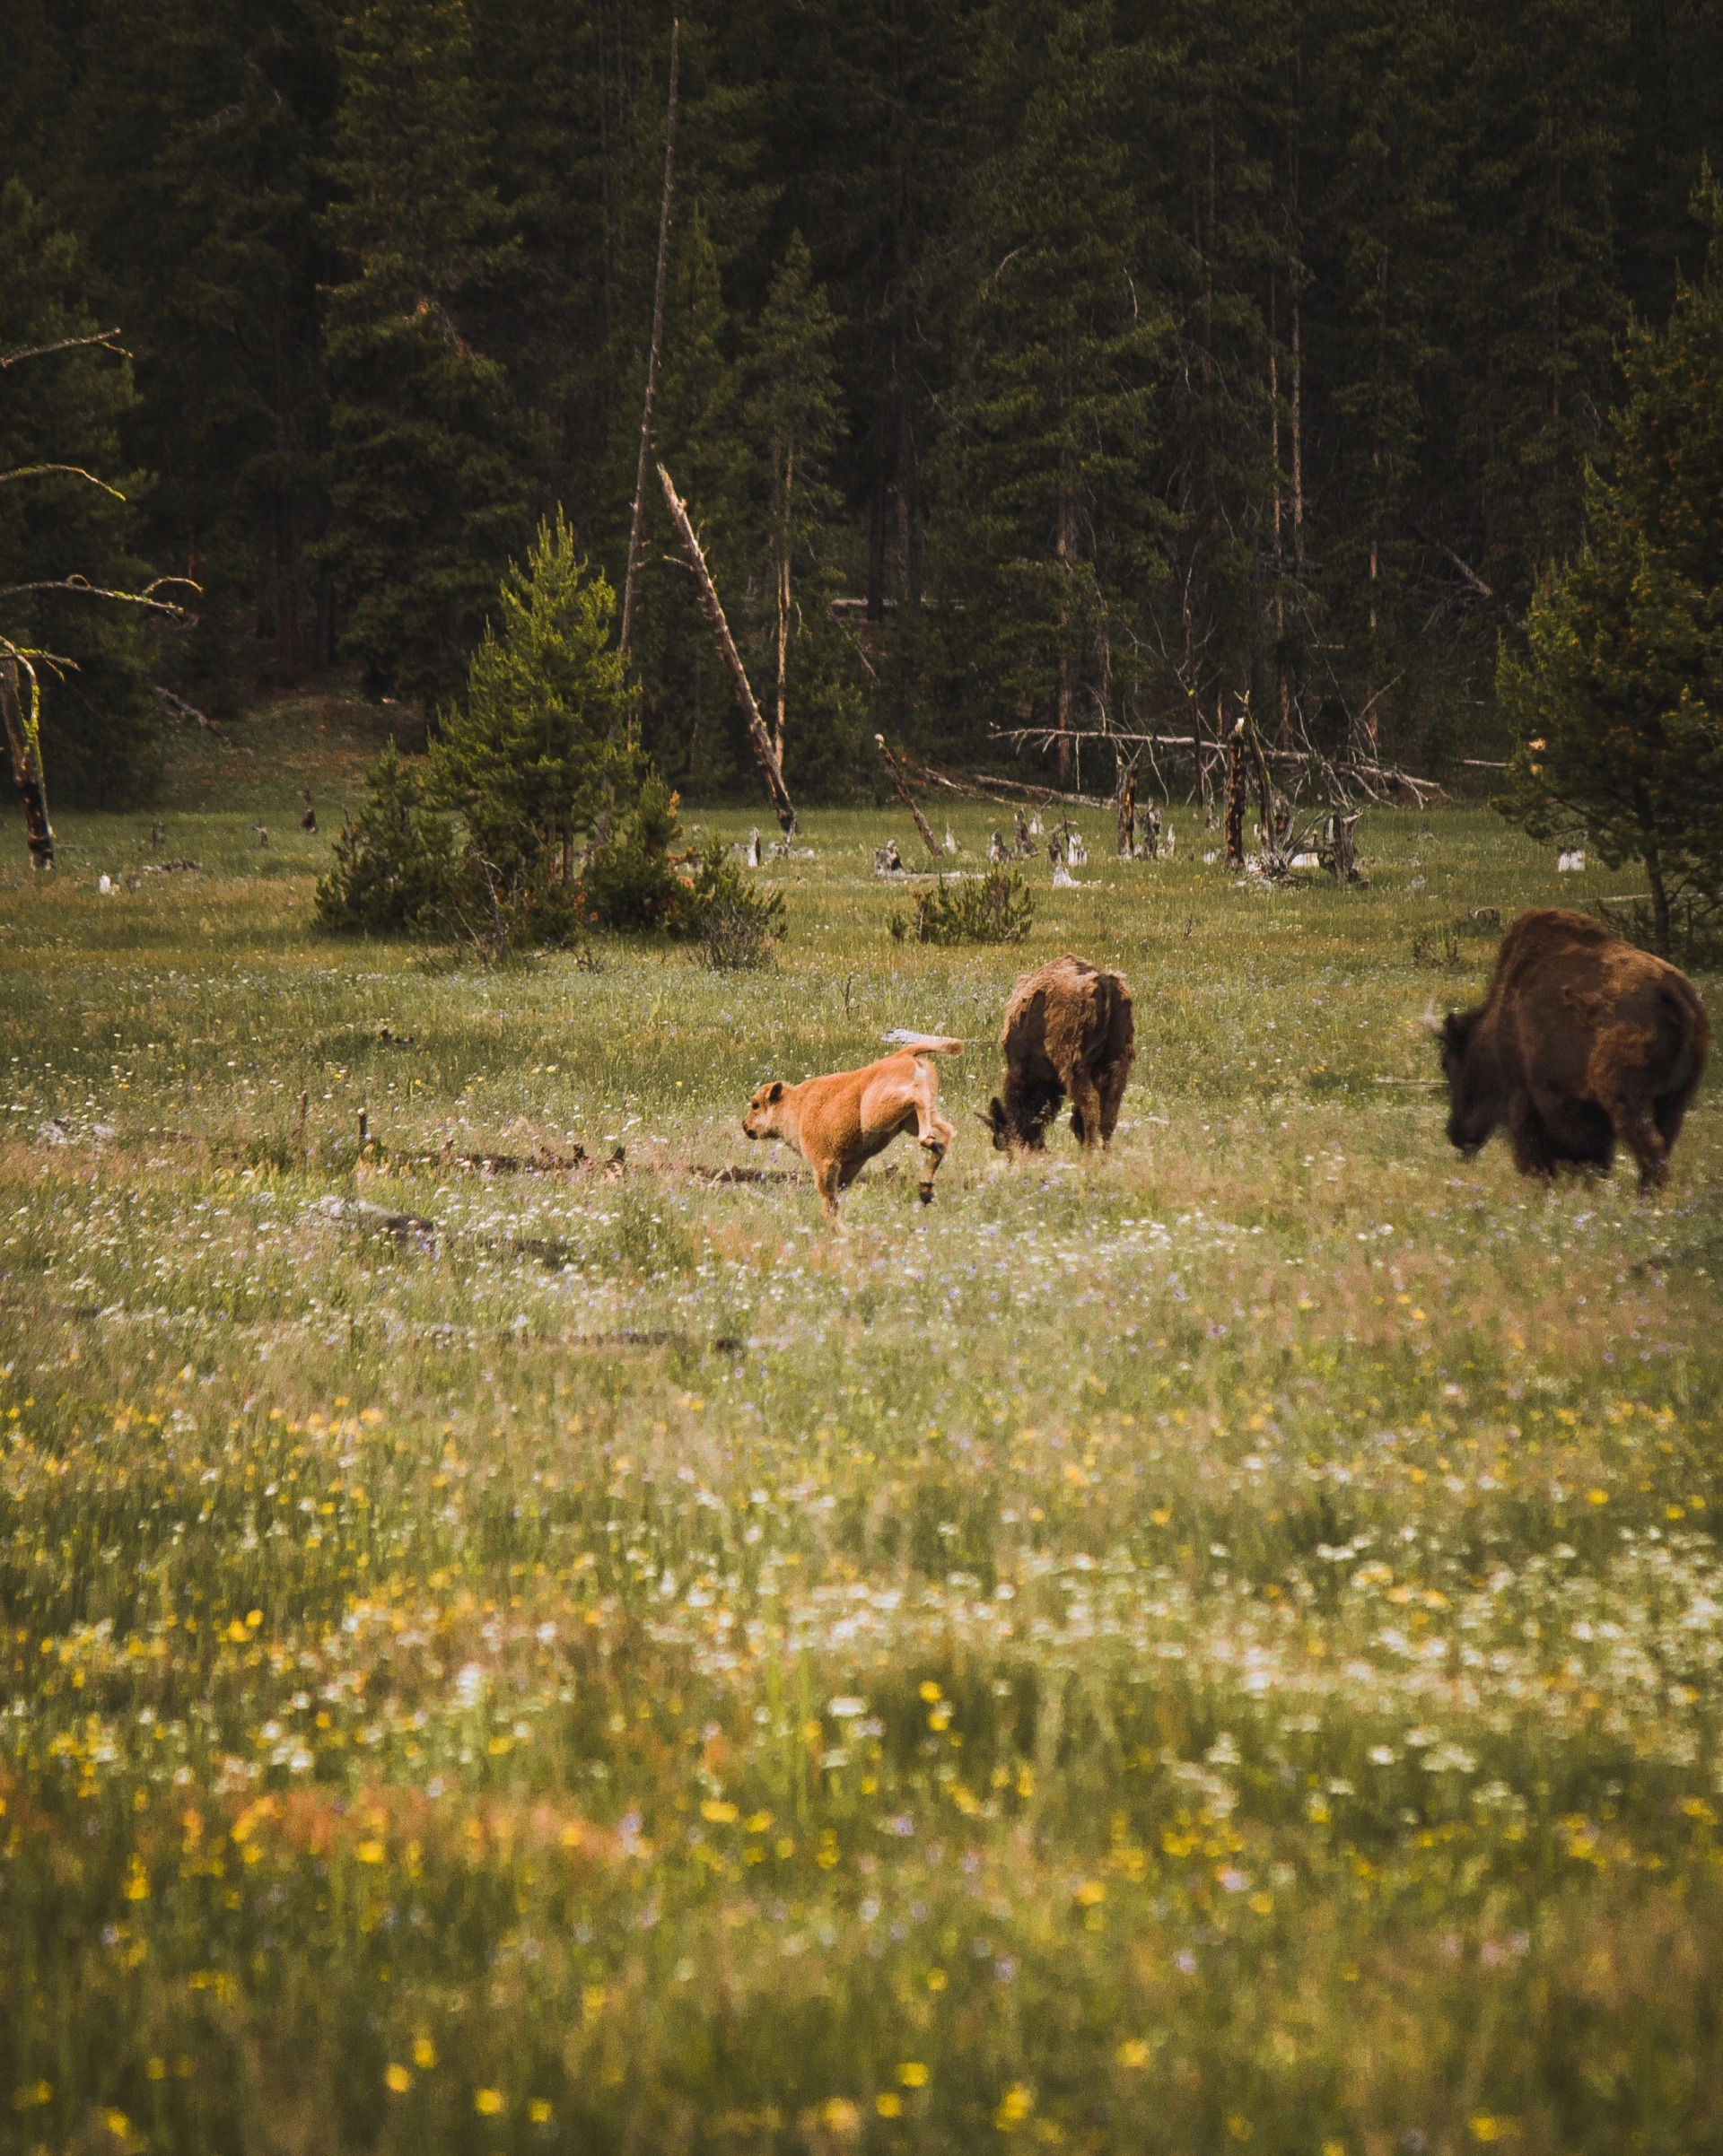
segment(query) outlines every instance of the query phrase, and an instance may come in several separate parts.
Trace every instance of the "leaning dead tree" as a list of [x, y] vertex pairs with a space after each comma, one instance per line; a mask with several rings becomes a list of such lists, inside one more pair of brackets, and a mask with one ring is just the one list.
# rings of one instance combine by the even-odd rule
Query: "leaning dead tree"
[[[24, 808], [27, 842], [33, 867], [44, 869], [53, 867], [55, 842], [48, 810], [40, 740], [41, 670], [60, 674], [75, 669], [75, 661], [36, 645], [19, 643], [0, 630], [0, 732], [4, 732], [12, 773]], [[160, 579], [138, 592], [95, 586], [82, 575], [74, 573], [0, 587], [0, 601], [58, 594], [134, 606], [184, 625], [194, 619], [179, 604], [156, 596], [167, 585], [199, 589], [182, 578]], [[127, 358], [117, 329], [109, 329], [0, 354], [0, 374], [22, 362], [81, 349], [101, 349]], [[42, 461], [0, 471], [0, 486], [41, 478], [69, 477], [123, 502], [120, 491], [82, 467], [60, 461]]]
[[794, 834], [797, 816], [783, 777], [781, 765], [730, 632], [697, 535], [666, 468], [660, 463], [656, 467], [669, 510], [698, 587], [704, 612], [745, 718], [750, 743], [781, 829], [786, 837]]
[[625, 579], [619, 647], [625, 659], [631, 647], [654, 403], [660, 360], [673, 195], [674, 154], [678, 74], [679, 22], [673, 20], [670, 50], [665, 161], [652, 320]]
[[932, 832], [911, 790], [906, 768], [900, 758], [894, 755], [882, 734], [876, 734], [875, 739], [896, 791], [910, 813], [930, 853], [938, 863], [941, 861], [940, 850]]
[[48, 816], [39, 741], [39, 690], [32, 669], [30, 679], [31, 693], [28, 711], [20, 694], [20, 658], [14, 646], [0, 650], [0, 722], [4, 725], [13, 779], [23, 805], [28, 846], [33, 867], [45, 869], [54, 866], [54, 837]]

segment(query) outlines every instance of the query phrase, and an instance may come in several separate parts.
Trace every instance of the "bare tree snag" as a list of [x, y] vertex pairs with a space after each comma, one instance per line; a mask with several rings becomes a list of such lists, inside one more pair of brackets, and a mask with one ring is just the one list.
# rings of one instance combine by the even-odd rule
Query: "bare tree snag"
[[1227, 740], [1227, 772], [1224, 823], [1225, 860], [1229, 869], [1242, 869], [1245, 865], [1243, 831], [1247, 787], [1246, 730], [1247, 715], [1241, 711]]
[[889, 748], [882, 734], [877, 734], [875, 738], [896, 790], [909, 811], [931, 855], [942, 865], [940, 851], [931, 827], [918, 805], [909, 786], [906, 774], [900, 762]]
[[631, 646], [654, 401], [660, 358], [673, 193], [673, 171], [679, 56], [679, 22], [673, 19], [670, 51], [665, 162], [652, 322], [625, 572], [619, 646], [625, 659]]
[[778, 544], [779, 558], [776, 568], [777, 624], [775, 726], [773, 751], [782, 766], [786, 704], [787, 656], [792, 605], [792, 568], [789, 538], [791, 502], [793, 484], [793, 448], [785, 450], [783, 493], [783, 532]]
[[794, 834], [797, 819], [773, 745], [730, 630], [703, 551], [686, 507], [661, 463], [657, 467], [669, 511], [699, 587], [704, 611], [747, 723], [750, 744], [759, 765], [774, 813], [785, 837]]
[[1318, 855], [1340, 884], [1362, 883], [1365, 879], [1356, 861], [1354, 834], [1362, 811], [1355, 811], [1348, 816], [1336, 807], [1329, 816]]
[[1117, 836], [1116, 851], [1119, 859], [1133, 859], [1136, 850], [1136, 814], [1137, 778], [1135, 760], [1128, 761], [1119, 758], [1116, 795]]
[[43, 870], [54, 865], [54, 840], [48, 811], [34, 687], [28, 713], [20, 696], [18, 662], [11, 657], [0, 657], [0, 723], [4, 723], [13, 777], [24, 807], [28, 846], [33, 866]]
[[1281, 820], [1275, 815], [1275, 794], [1247, 691], [1243, 699], [1241, 720], [1246, 746], [1252, 763], [1258, 800], [1260, 845], [1265, 852], [1273, 851], [1281, 833], [1277, 827]]

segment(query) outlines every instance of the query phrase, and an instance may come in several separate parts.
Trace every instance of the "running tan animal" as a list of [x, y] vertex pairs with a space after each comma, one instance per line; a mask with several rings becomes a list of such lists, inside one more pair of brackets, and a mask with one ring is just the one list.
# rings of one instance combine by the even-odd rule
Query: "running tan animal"
[[919, 1193], [923, 1204], [932, 1202], [934, 1175], [954, 1136], [954, 1127], [939, 1113], [939, 1069], [924, 1057], [961, 1052], [960, 1040], [899, 1032], [886, 1037], [903, 1043], [898, 1052], [862, 1069], [789, 1085], [774, 1080], [759, 1087], [742, 1121], [749, 1139], [774, 1139], [793, 1147], [812, 1167], [827, 1219], [837, 1221], [837, 1194], [853, 1182], [863, 1165], [901, 1133], [914, 1130], [923, 1154]]

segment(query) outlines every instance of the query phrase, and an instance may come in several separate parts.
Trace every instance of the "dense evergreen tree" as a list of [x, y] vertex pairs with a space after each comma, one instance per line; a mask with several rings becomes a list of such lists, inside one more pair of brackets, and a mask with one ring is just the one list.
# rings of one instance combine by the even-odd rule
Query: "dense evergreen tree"
[[615, 600], [611, 587], [580, 558], [572, 531], [559, 512], [552, 524], [541, 525], [524, 567], [511, 563], [500, 590], [500, 629], [487, 626], [472, 658], [466, 697], [447, 717], [432, 750], [431, 781], [438, 802], [464, 815], [471, 839], [503, 883], [510, 888], [545, 875], [572, 883], [576, 850], [635, 767], [634, 738], [621, 664], [611, 635]]
[[[1494, 650], [1582, 534], [1585, 462], [1601, 444], [1629, 309], [1656, 327], [1705, 257], [1689, 198], [1704, 157], [1723, 162], [1723, 18], [1697, 0], [719, 0], [683, 22], [674, 259], [657, 440], [698, 521], [762, 702], [775, 716], [783, 566], [791, 569], [785, 755], [806, 799], [858, 783], [870, 732], [915, 735], [979, 763], [1001, 717], [1048, 734], [1150, 714], [1182, 728], [1247, 689], [1290, 744], [1302, 730], [1421, 761], [1492, 737]], [[136, 393], [113, 418], [118, 462], [153, 475], [115, 527], [156, 573], [197, 566], [210, 598], [173, 680], [226, 703], [345, 653], [374, 693], [458, 697], [505, 559], [560, 501], [593, 560], [620, 576], [647, 356], [672, 0], [372, 0], [346, 21], [325, 0], [19, 0], [0, 85], [0, 164], [77, 244], [64, 304], [122, 327]], [[733, 704], [665, 527], [648, 530], [634, 666], [642, 729], [662, 769], [700, 795], [754, 785]], [[809, 383], [822, 446], [786, 461], [783, 402]]]
[[[35, 668], [42, 687], [42, 742], [52, 798], [113, 807], [147, 781], [155, 755], [158, 711], [151, 679], [159, 655], [156, 633], [137, 607], [64, 589], [18, 590], [17, 585], [49, 586], [74, 578], [109, 590], [134, 590], [145, 578], [132, 546], [133, 503], [145, 489], [142, 475], [126, 472], [121, 460], [121, 429], [135, 396], [130, 362], [122, 354], [95, 346], [43, 353], [0, 369], [0, 471], [14, 476], [0, 488], [0, 634], [22, 651], [41, 653]], [[0, 358], [91, 336], [101, 327], [83, 301], [86, 280], [75, 241], [17, 179], [0, 186]]]
[[[796, 231], [775, 274], [747, 357], [746, 440], [757, 462], [764, 490], [757, 505], [750, 590], [759, 594], [751, 641], [762, 703], [793, 786], [827, 793], [845, 790], [840, 772], [855, 756], [860, 722], [853, 654], [832, 618], [829, 603], [838, 589], [835, 539], [841, 501], [828, 476], [844, 423], [834, 358], [836, 327], [826, 293], [814, 279], [807, 244]], [[790, 730], [785, 714], [793, 706], [797, 724]]]
[[1587, 546], [1533, 600], [1526, 659], [1503, 654], [1503, 701], [1520, 738], [1504, 810], [1540, 837], [1587, 837], [1611, 865], [1637, 861], [1649, 883], [1655, 939], [1666, 952], [1678, 907], [1707, 916], [1723, 903], [1723, 197], [1710, 187], [1706, 203], [1716, 236], [1705, 279], [1679, 292], [1666, 329], [1632, 328], [1624, 354], [1626, 394], [1614, 418], [1606, 457], [1588, 478]]
[[1165, 565], [1155, 542], [1169, 522], [1156, 484], [1156, 378], [1169, 356], [1172, 323], [1144, 269], [1122, 152], [1124, 73], [1102, 5], [1045, 25], [1008, 0], [996, 19], [993, 46], [1028, 91], [1008, 151], [988, 168], [979, 193], [952, 418], [940, 471], [941, 547], [937, 590], [949, 607], [948, 645], [960, 659], [959, 694], [977, 711], [1039, 729], [1051, 739], [1061, 777], [1070, 777], [1077, 732], [1113, 720], [1140, 661], [1143, 600]]
[[316, 234], [333, 73], [317, 1], [97, 0], [81, 40], [65, 196], [96, 266], [92, 302], [122, 326], [137, 357], [138, 401], [128, 431], [156, 478], [146, 506], [144, 534], [159, 563], [189, 572], [206, 589], [199, 631], [186, 656], [195, 694], [227, 705], [251, 680], [239, 656], [253, 631], [262, 672], [284, 682], [331, 655], [329, 608], [307, 579], [302, 554], [321, 518], [324, 411], [314, 286], [319, 267]]
[[372, 687], [400, 689], [429, 708], [459, 684], [512, 540], [520, 534], [533, 488], [534, 433], [514, 402], [504, 367], [483, 349], [487, 296], [510, 263], [498, 201], [485, 179], [470, 73], [472, 53], [462, 0], [375, 0], [349, 28], [342, 50], [342, 100], [336, 136], [337, 199], [329, 222], [349, 274], [329, 296], [327, 344], [332, 400], [328, 528], [317, 557], [336, 579], [347, 612], [342, 647], [359, 661]]

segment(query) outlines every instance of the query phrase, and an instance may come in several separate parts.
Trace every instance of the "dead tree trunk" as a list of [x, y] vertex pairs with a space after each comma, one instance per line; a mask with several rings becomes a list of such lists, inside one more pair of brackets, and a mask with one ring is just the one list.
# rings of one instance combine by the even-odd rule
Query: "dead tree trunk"
[[793, 445], [785, 447], [776, 582], [777, 611], [775, 731], [773, 743], [774, 756], [782, 767], [787, 689], [787, 654], [792, 604], [792, 573], [790, 537], [790, 510], [793, 479]]
[[1331, 812], [1321, 852], [1336, 880], [1343, 884], [1362, 882], [1364, 878], [1357, 865], [1354, 835], [1361, 813], [1345, 814], [1337, 807]]
[[1117, 834], [1116, 852], [1120, 859], [1133, 859], [1136, 846], [1136, 814], [1137, 778], [1134, 760], [1127, 764], [1122, 757], [1119, 762], [1116, 795]]
[[17, 661], [0, 657], [0, 723], [4, 723], [13, 772], [24, 808], [28, 847], [33, 866], [45, 870], [54, 865], [54, 838], [48, 817], [34, 696], [27, 713], [20, 695]]
[[745, 717], [750, 741], [781, 829], [786, 837], [794, 834], [797, 818], [768, 733], [730, 633], [697, 536], [667, 470], [660, 463], [657, 468], [669, 512], [699, 587], [704, 611]]
[[619, 648], [625, 658], [630, 650], [638, 578], [638, 567], [654, 403], [660, 354], [673, 194], [673, 168], [678, 72], [679, 22], [673, 21], [670, 52], [665, 163], [652, 322], [625, 580]]
[[1275, 810], [1275, 794], [1265, 757], [1246, 692], [1240, 718], [1254, 770], [1258, 799], [1260, 842], [1264, 851], [1273, 851], [1280, 835]]
[[1246, 716], [1241, 712], [1227, 741], [1227, 773], [1224, 825], [1225, 858], [1228, 868], [1242, 869], [1245, 862], [1243, 834], [1247, 787], [1246, 732]]
[[909, 811], [931, 855], [942, 865], [940, 851], [931, 828], [909, 787], [906, 774], [900, 762], [888, 746], [883, 735], [877, 734], [875, 738], [896, 790]]

